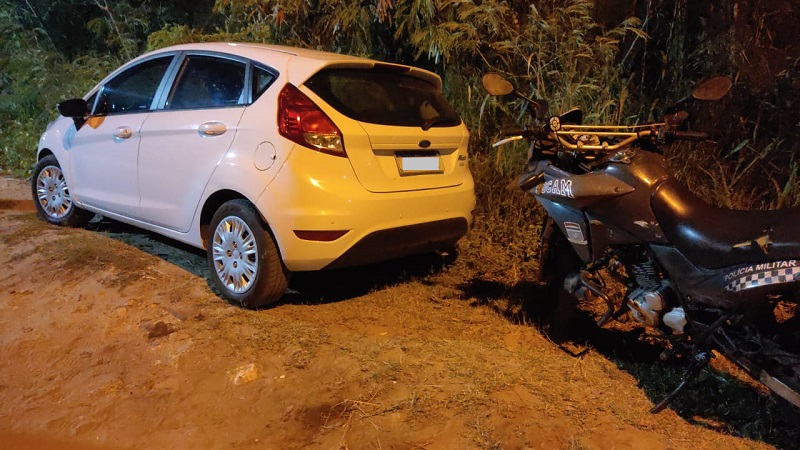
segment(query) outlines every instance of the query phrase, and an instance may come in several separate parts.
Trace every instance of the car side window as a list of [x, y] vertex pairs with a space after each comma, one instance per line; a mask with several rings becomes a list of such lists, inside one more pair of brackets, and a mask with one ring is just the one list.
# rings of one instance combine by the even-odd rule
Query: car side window
[[122, 72], [106, 83], [100, 90], [97, 103], [93, 115], [106, 115], [149, 111], [156, 93], [164, 75], [173, 58], [172, 55], [164, 57], [155, 58], [143, 62]]
[[165, 108], [170, 110], [208, 108], [240, 105], [244, 103], [243, 95], [246, 63], [220, 58], [201, 55], [189, 55], [184, 61], [168, 98]]
[[253, 78], [252, 76], [253, 83], [252, 90], [253, 88], [252, 101], [254, 102], [266, 91], [276, 78], [276, 76], [271, 72], [263, 68], [254, 66], [253, 69]]

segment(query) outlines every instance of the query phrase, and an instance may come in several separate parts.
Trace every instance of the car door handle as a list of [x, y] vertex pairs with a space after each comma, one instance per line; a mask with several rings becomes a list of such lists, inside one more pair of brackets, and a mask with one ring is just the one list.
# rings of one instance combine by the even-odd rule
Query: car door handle
[[113, 134], [116, 138], [123, 139], [127, 139], [131, 137], [133, 133], [133, 131], [130, 127], [124, 126], [120, 126], [115, 129]]
[[198, 126], [198, 132], [203, 135], [210, 136], [218, 136], [224, 134], [227, 130], [227, 126], [223, 123], [215, 121], [210, 122], [206, 122]]

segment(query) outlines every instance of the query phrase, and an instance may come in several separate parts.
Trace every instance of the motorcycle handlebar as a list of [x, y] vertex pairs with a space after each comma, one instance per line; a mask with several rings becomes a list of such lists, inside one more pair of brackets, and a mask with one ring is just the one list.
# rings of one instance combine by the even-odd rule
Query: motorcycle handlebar
[[512, 129], [508, 129], [504, 130], [501, 132], [503, 137], [516, 136], [527, 136], [529, 132], [530, 131], [523, 128], [514, 128]]
[[709, 134], [705, 132], [695, 131], [674, 131], [670, 133], [675, 139], [686, 140], [703, 141], [708, 139]]
[[[493, 144], [494, 147], [516, 140], [524, 139], [531, 140], [551, 139], [564, 147], [578, 152], [591, 151], [598, 151], [603, 152], [614, 151], [639, 139], [652, 139], [654, 144], [668, 144], [675, 140], [683, 140], [704, 141], [709, 138], [708, 132], [694, 131], [681, 131], [665, 129], [665, 124], [654, 124], [627, 128], [623, 126], [618, 127], [612, 126], [570, 125], [559, 131], [551, 131], [548, 126], [536, 127], [514, 128], [503, 130], [502, 135], [506, 137]], [[576, 142], [576, 140], [584, 136], [593, 136], [600, 142]]]

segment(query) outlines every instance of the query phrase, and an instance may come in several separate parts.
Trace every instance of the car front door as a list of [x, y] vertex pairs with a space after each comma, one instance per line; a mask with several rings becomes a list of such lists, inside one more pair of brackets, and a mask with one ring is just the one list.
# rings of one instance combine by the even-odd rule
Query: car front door
[[157, 93], [162, 87], [164, 76], [175, 55], [168, 55], [148, 59], [119, 73], [103, 85], [97, 93], [96, 101], [90, 118], [70, 139], [70, 168], [73, 180], [71, 191], [75, 197], [85, 204], [107, 212], [134, 218], [138, 218], [139, 198], [137, 172], [137, 165], [141, 128], [149, 116]]
[[214, 55], [189, 53], [182, 61], [173, 85], [166, 98], [163, 110], [154, 111], [142, 128], [139, 159], [140, 205], [144, 220], [159, 226], [182, 232], [188, 231], [201, 196], [213, 172], [231, 146], [247, 101], [248, 90], [245, 85], [247, 62]]

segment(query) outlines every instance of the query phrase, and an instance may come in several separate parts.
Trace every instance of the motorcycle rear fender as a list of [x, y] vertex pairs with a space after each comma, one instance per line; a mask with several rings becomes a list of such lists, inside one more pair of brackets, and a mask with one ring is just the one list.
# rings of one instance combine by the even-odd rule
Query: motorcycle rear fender
[[565, 236], [579, 257], [584, 263], [588, 263], [591, 259], [592, 255], [590, 243], [590, 230], [586, 216], [582, 211], [568, 207], [559, 203], [537, 196], [537, 199]]

